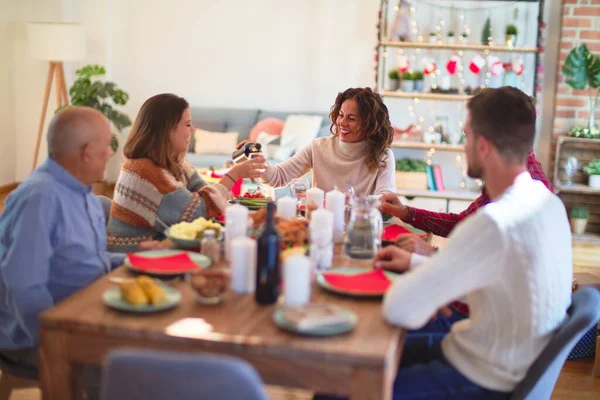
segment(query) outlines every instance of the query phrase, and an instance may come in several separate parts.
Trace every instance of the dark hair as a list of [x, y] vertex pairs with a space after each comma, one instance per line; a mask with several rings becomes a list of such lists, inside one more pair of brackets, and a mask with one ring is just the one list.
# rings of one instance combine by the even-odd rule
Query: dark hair
[[168, 170], [180, 181], [184, 175], [180, 165], [184, 154], [177, 155], [173, 154], [169, 138], [169, 133], [174, 130], [181, 119], [184, 112], [190, 106], [186, 100], [173, 94], [166, 93], [153, 96], [147, 100], [142, 106], [134, 123], [124, 148], [124, 156], [130, 159], [148, 158], [159, 166]]
[[330, 117], [332, 124], [330, 128], [332, 135], [337, 136], [335, 129], [336, 121], [342, 105], [347, 100], [353, 99], [357, 102], [359, 115], [362, 123], [361, 128], [365, 133], [365, 141], [368, 147], [368, 154], [366, 158], [366, 164], [370, 172], [375, 172], [385, 166], [382, 161], [386, 151], [390, 146], [393, 140], [394, 132], [389, 119], [389, 112], [380, 95], [372, 91], [372, 88], [349, 88], [343, 92], [339, 93], [330, 111]]
[[523, 162], [527, 159], [528, 153], [533, 145], [535, 134], [536, 114], [532, 99], [520, 90], [513, 87], [506, 86], [501, 88], [485, 89], [470, 99], [467, 105], [470, 115], [472, 132], [477, 136], [482, 136], [491, 141], [507, 162]]

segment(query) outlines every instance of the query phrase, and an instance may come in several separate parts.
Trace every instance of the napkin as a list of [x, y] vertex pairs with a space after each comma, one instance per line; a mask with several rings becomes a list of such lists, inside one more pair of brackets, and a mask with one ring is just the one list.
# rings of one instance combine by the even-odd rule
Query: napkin
[[135, 268], [143, 271], [178, 274], [198, 269], [198, 265], [192, 261], [187, 253], [183, 252], [178, 254], [161, 257], [146, 257], [133, 254], [128, 254], [129, 263], [135, 267]]
[[[390, 225], [383, 229], [383, 231], [382, 240], [387, 241], [395, 241], [399, 235], [408, 233], [412, 233], [411, 231], [399, 225]], [[421, 237], [425, 237], [427, 235], [420, 235]]]
[[324, 273], [323, 276], [328, 283], [328, 284], [337, 289], [352, 292], [366, 294], [383, 295], [391, 283], [390, 281], [381, 269], [374, 269], [367, 272], [351, 275], [337, 274], [334, 272]]

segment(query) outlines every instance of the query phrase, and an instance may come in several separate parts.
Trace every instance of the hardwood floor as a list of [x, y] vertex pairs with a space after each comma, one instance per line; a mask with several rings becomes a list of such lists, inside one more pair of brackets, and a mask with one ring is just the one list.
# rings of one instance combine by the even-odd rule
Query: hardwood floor
[[[593, 358], [579, 360], [567, 361], [561, 372], [553, 393], [552, 400], [591, 400], [600, 398], [600, 378], [593, 377]], [[272, 400], [308, 400], [312, 398], [312, 393], [301, 390], [293, 390], [285, 388], [275, 387], [268, 387], [268, 393]], [[13, 400], [37, 400], [41, 398], [40, 391], [37, 389], [16, 390], [11, 398]], [[576, 268], [575, 272], [587, 272], [594, 275], [600, 280], [600, 268]], [[7, 194], [0, 194], [0, 212], [2, 212]]]

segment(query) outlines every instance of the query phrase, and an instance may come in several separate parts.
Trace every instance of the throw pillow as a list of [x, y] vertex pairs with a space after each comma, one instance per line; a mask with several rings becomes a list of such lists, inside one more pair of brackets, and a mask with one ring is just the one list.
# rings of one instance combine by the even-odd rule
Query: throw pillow
[[[280, 135], [273, 135], [269, 133], [262, 131], [258, 136], [256, 140], [257, 143], [261, 144], [261, 150], [266, 158], [271, 158], [277, 150], [273, 151], [273, 144], [280, 139]], [[279, 145], [274, 148], [278, 149]]]
[[250, 132], [249, 136], [249, 140], [253, 141], [257, 141], [258, 137], [262, 132], [267, 132], [268, 134], [280, 136], [284, 126], [284, 121], [276, 118], [270, 117], [271, 118], [266, 118], [257, 122], [254, 126]]
[[288, 159], [294, 152], [310, 144], [314, 137], [315, 139], [320, 128], [323, 117], [321, 116], [297, 115], [291, 115], [286, 119], [281, 136], [281, 145], [280, 147], [274, 156], [275, 159], [281, 161]]
[[212, 132], [200, 129], [196, 129], [194, 136], [195, 138], [195, 154], [222, 154], [231, 155], [235, 149], [238, 142], [238, 138], [239, 134], [236, 132], [220, 133], [222, 132]]

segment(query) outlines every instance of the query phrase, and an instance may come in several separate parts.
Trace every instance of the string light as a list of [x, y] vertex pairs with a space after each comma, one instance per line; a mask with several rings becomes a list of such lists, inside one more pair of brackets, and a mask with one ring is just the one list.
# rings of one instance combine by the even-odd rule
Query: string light
[[382, 54], [382, 55], [385, 59], [388, 55], [388, 53], [384, 51]]

